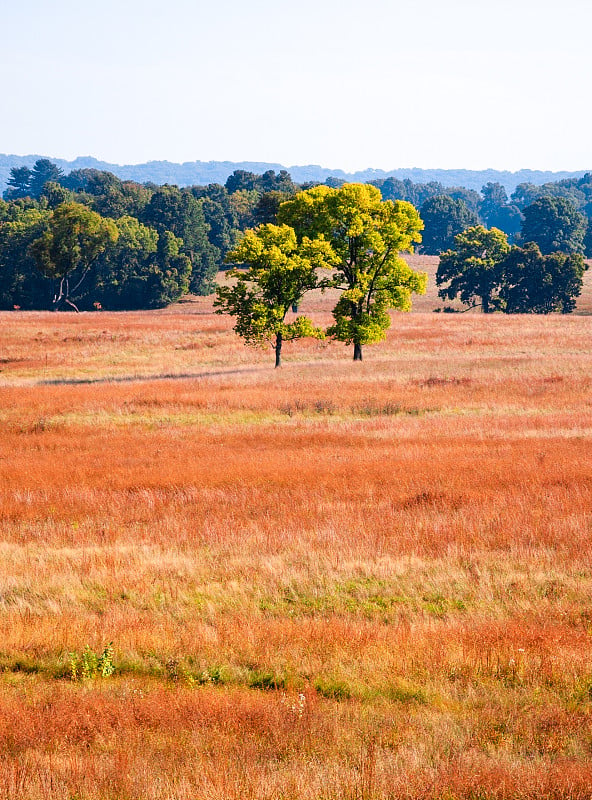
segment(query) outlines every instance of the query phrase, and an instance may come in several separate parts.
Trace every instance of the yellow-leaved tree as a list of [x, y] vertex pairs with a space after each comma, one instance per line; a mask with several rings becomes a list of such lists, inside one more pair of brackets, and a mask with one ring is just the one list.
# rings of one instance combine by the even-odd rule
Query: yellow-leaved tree
[[410, 310], [412, 293], [425, 293], [427, 274], [413, 270], [401, 256], [401, 252], [412, 252], [415, 244], [420, 242], [423, 224], [415, 207], [404, 201], [383, 201], [379, 189], [367, 184], [345, 184], [338, 189], [320, 186], [301, 192], [280, 206], [278, 220], [294, 228], [299, 241], [320, 239], [330, 245], [335, 266], [334, 279], [324, 283], [343, 290], [333, 311], [334, 323], [326, 332], [340, 341], [354, 345], [354, 360], [362, 360], [362, 346], [383, 340], [390, 325], [389, 309]]
[[239, 244], [225, 256], [228, 263], [245, 266], [246, 270], [233, 269], [227, 274], [234, 280], [233, 284], [218, 287], [214, 304], [218, 313], [227, 313], [236, 318], [234, 329], [247, 343], [255, 346], [269, 344], [275, 349], [275, 366], [280, 367], [283, 342], [305, 337], [324, 338], [322, 329], [315, 327], [307, 317], [299, 316], [287, 323], [286, 318], [291, 308], [298, 305], [305, 293], [319, 285], [318, 270], [330, 269], [334, 263], [334, 254], [327, 242], [320, 238], [313, 240], [305, 236], [299, 243], [293, 229], [286, 225], [264, 224], [255, 229], [246, 230]]

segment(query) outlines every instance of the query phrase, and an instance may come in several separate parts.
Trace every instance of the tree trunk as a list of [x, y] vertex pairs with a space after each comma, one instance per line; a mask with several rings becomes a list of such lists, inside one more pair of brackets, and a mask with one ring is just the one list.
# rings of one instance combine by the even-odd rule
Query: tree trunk
[[275, 352], [275, 368], [281, 367], [281, 356], [282, 342], [283, 344], [282, 337], [282, 333], [278, 332], [276, 335]]
[[54, 312], [58, 311], [61, 306], [64, 299], [64, 278], [62, 278], [56, 291], [52, 303], [52, 309]]
[[484, 314], [486, 314], [490, 313], [489, 298], [488, 296], [484, 296], [483, 298], [482, 296], [482, 310]]
[[362, 347], [361, 343], [354, 342], [354, 351], [353, 360], [356, 361], [361, 361], [363, 360], [362, 355]]

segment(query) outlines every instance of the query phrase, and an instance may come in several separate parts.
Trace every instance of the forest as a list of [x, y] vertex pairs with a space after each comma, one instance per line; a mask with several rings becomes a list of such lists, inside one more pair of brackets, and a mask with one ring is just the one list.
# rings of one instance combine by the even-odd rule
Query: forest
[[[0, 309], [132, 310], [164, 307], [188, 294], [203, 295], [214, 291], [216, 273], [227, 265], [228, 253], [238, 246], [245, 231], [277, 222], [280, 206], [317, 183], [296, 184], [286, 170], [260, 174], [236, 169], [224, 183], [183, 187], [121, 180], [112, 173], [91, 168], [76, 169], [66, 174], [49, 159], [38, 159], [33, 167], [13, 166], [0, 208]], [[592, 256], [592, 174], [541, 185], [520, 183], [510, 197], [500, 183], [486, 183], [479, 192], [463, 187], [444, 187], [440, 182], [416, 183], [391, 177], [372, 181], [384, 201], [409, 203], [418, 211], [424, 226], [417, 251], [431, 256], [456, 251], [456, 237], [470, 229], [500, 230], [509, 247], [531, 249], [519, 257], [520, 288], [505, 298], [501, 277], [488, 294], [477, 286], [483, 275], [454, 283], [455, 272], [445, 266], [438, 279], [443, 299], [457, 296], [469, 306], [479, 302], [484, 310], [529, 311], [570, 311], [584, 264], [580, 256]], [[550, 274], [563, 273], [570, 270], [566, 300], [525, 301], [524, 275], [538, 272], [548, 283]], [[336, 190], [345, 184], [342, 179], [328, 178], [325, 185]]]

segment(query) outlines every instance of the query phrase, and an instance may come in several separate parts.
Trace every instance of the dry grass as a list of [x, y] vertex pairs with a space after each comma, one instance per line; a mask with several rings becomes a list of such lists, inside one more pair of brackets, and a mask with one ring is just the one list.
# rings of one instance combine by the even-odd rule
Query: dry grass
[[[0, 317], [0, 798], [63, 800], [254, 798], [309, 800], [586, 798], [592, 795], [592, 566], [589, 546], [592, 523], [590, 317], [576, 316], [395, 315], [387, 343], [367, 350], [365, 363], [353, 365], [348, 347], [311, 341], [287, 348], [285, 368], [274, 372], [271, 352], [248, 351], [233, 335], [229, 321], [212, 314], [209, 299], [157, 313], [77, 315], [14, 313]], [[97, 654], [113, 641], [114, 676], [72, 680], [72, 652], [80, 660], [87, 645]], [[316, 320], [328, 319], [329, 297], [307, 301]]]

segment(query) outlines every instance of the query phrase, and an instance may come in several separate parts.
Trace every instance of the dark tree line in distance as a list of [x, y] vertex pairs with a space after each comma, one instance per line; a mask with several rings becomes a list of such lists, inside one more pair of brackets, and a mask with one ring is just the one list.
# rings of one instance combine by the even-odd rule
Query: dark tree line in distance
[[[379, 187], [384, 198], [407, 200], [418, 208], [425, 224], [421, 252], [431, 255], [438, 255], [453, 246], [455, 236], [472, 225], [481, 224], [488, 228], [498, 228], [506, 234], [510, 242], [517, 244], [536, 241], [545, 253], [556, 251], [580, 252], [592, 258], [592, 174], [588, 173], [581, 178], [573, 178], [537, 186], [525, 183], [519, 185], [509, 199], [504, 187], [498, 183], [486, 183], [480, 193], [461, 187], [447, 188], [436, 182], [421, 184], [391, 178], [373, 182]], [[550, 216], [563, 216], [566, 223], [564, 233], [547, 245], [545, 229]], [[552, 222], [557, 232], [562, 226]]]
[[577, 298], [582, 290], [584, 272], [587, 267], [582, 254], [576, 251], [544, 250], [534, 241], [525, 242], [523, 246], [510, 245], [504, 232], [496, 228], [488, 229], [477, 224], [458, 234], [453, 247], [441, 255], [436, 277], [440, 297], [451, 300], [458, 299], [469, 308], [480, 307], [484, 314], [499, 310], [508, 313], [568, 313], [574, 310]]
[[[243, 230], [275, 220], [280, 203], [299, 189], [286, 172], [258, 174], [236, 171], [223, 186], [217, 184], [184, 188], [122, 181], [111, 173], [92, 169], [78, 169], [66, 175], [52, 162], [40, 158], [33, 167], [13, 167], [8, 187], [0, 204], [0, 308], [46, 309], [73, 308], [81, 310], [100, 308], [117, 310], [161, 307], [180, 299], [186, 293], [205, 294], [213, 292], [215, 275], [224, 266], [226, 253], [235, 246]], [[84, 228], [92, 228], [111, 225], [112, 234], [98, 249], [91, 238], [84, 237]]]
[[[13, 167], [0, 209], [0, 308], [101, 308], [118, 310], [162, 307], [181, 298], [185, 293], [206, 294], [213, 291], [215, 276], [246, 230], [277, 223], [280, 206], [298, 193], [319, 184], [296, 184], [286, 170], [259, 174], [237, 169], [224, 184], [184, 187], [121, 180], [112, 173], [90, 168], [78, 169], [66, 174], [48, 159], [40, 159], [31, 167]], [[435, 181], [423, 183], [387, 178], [370, 182], [380, 191], [383, 200], [406, 201], [419, 210], [424, 226], [420, 253], [439, 255], [454, 248], [457, 235], [476, 226], [503, 231], [509, 244], [525, 249], [529, 242], [537, 245], [543, 258], [555, 253], [592, 255], [592, 174], [538, 186], [520, 183], [510, 198], [500, 183], [486, 183], [480, 193], [463, 187], [447, 188]], [[85, 234], [85, 229], [110, 230], [99, 245]], [[329, 178], [325, 185], [338, 189], [344, 181]], [[504, 300], [506, 309], [520, 307], [518, 300]], [[528, 262], [535, 271], [533, 252]]]

